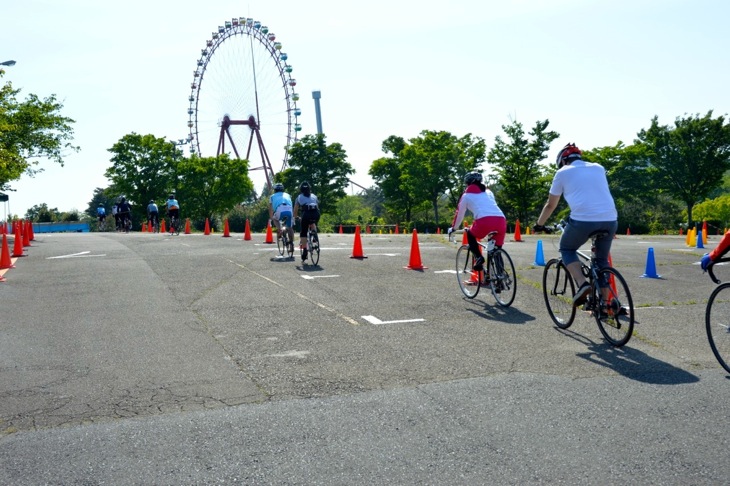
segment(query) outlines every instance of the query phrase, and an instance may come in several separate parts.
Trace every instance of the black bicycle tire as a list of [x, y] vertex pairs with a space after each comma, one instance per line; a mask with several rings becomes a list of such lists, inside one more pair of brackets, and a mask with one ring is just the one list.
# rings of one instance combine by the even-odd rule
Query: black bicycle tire
[[294, 254], [294, 250], [293, 241], [289, 236], [288, 231], [290, 231], [286, 228], [283, 229], [283, 234], [286, 234], [287, 246], [286, 251], [288, 255], [289, 258], [293, 258]]
[[[490, 266], [491, 288], [493, 296], [499, 305], [503, 307], [508, 307], [513, 303], [516, 296], [517, 285], [516, 272], [513, 262], [509, 254], [502, 248], [495, 250], [490, 259]], [[495, 258], [499, 255], [501, 257], [506, 274], [506, 278], [500, 279], [498, 275]], [[510, 295], [506, 299], [505, 295]]]
[[476, 279], [472, 269], [473, 263], [473, 259], [468, 245], [462, 245], [457, 251], [455, 260], [456, 276], [459, 287], [464, 296], [469, 299], [474, 299], [478, 293], [481, 286], [481, 274]]
[[[705, 320], [707, 336], [711, 349], [715, 357], [718, 362], [726, 372], [730, 373], [730, 328], [727, 324], [723, 324], [722, 327], [725, 338], [722, 343], [718, 343], [719, 340], [715, 338], [715, 329], [721, 326], [715, 320], [715, 325], [713, 325], [712, 317], [714, 309], [716, 315], [721, 316], [723, 322], [727, 322], [730, 315], [726, 313], [730, 305], [730, 295], [725, 299], [717, 299], [718, 295], [730, 287], [730, 282], [726, 282], [716, 287], [712, 293], [707, 303]], [[718, 332], [718, 337], [722, 334]], [[722, 302], [723, 306], [718, 305]]]
[[[615, 269], [611, 267], [602, 268], [598, 273], [598, 278], [608, 282], [613, 275], [614, 282], [609, 285], [609, 296], [608, 303], [615, 302], [615, 308], [610, 309], [614, 315], [613, 317], [603, 318], [599, 308], [594, 309], [594, 316], [602, 335], [609, 343], [615, 347], [621, 347], [628, 343], [633, 333], [635, 321], [635, 316], [632, 297], [627, 283], [621, 274]], [[611, 334], [612, 329], [621, 331], [620, 338]], [[618, 312], [622, 306], [626, 311], [626, 315], [619, 315]], [[608, 274], [609, 278], [602, 277], [604, 274]], [[612, 323], [617, 322], [618, 326], [612, 325]]]
[[[561, 329], [567, 329], [571, 326], [575, 319], [576, 309], [572, 304], [572, 299], [575, 292], [575, 285], [573, 280], [564, 263], [559, 259], [555, 258], [548, 261], [545, 266], [542, 280], [544, 301], [551, 319], [556, 326]], [[555, 281], [560, 278], [560, 282]], [[568, 316], [563, 319], [563, 315]], [[554, 271], [553, 275], [550, 271]]]
[[277, 233], [277, 247], [279, 254], [282, 258], [287, 250], [286, 246], [287, 240], [286, 242], [286, 237], [283, 230], [282, 229], [282, 234], [279, 236]]
[[310, 254], [310, 258], [313, 265], [318, 265], [320, 254], [320, 250], [318, 236], [317, 231], [311, 232], [308, 236], [308, 243]]

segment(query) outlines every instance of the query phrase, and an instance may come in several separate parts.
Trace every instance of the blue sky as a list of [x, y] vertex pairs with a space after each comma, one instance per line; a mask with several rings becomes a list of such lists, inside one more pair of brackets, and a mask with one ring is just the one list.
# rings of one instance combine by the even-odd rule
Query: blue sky
[[[212, 32], [232, 17], [251, 17], [270, 27], [288, 55], [300, 98], [302, 135], [317, 133], [312, 91], [321, 90], [322, 127], [329, 143], [341, 143], [356, 171], [353, 180], [368, 187], [372, 182], [367, 173], [372, 161], [382, 156], [381, 144], [388, 136], [417, 137], [422, 130], [446, 130], [459, 137], [470, 134], [484, 138], [489, 149], [507, 124], [516, 119], [529, 130], [538, 120], [550, 119], [550, 128], [560, 133], [547, 158], [552, 159], [557, 148], [571, 141], [585, 149], [632, 141], [656, 114], [662, 124], [671, 125], [676, 118], [714, 110], [715, 117], [729, 113], [730, 37], [727, 33], [730, 3], [723, 0], [516, 0], [490, 1], [372, 0], [368, 2], [264, 0], [203, 2], [187, 0], [104, 2], [96, 0], [28, 0], [5, 3], [0, 14], [0, 62], [14, 58], [18, 64], [7, 68], [2, 82], [11, 81], [22, 99], [31, 92], [43, 98], [53, 93], [64, 103], [63, 114], [75, 120], [75, 144], [81, 147], [80, 153], [69, 153], [64, 167], [45, 161], [45, 173], [13, 183], [9, 204], [10, 213], [23, 215], [27, 209], [42, 202], [61, 211], [86, 210], [95, 188], [109, 185], [103, 174], [110, 165], [108, 148], [130, 132], [174, 139], [187, 137], [188, 98], [197, 60]], [[278, 158], [273, 147], [267, 146], [272, 162]]]

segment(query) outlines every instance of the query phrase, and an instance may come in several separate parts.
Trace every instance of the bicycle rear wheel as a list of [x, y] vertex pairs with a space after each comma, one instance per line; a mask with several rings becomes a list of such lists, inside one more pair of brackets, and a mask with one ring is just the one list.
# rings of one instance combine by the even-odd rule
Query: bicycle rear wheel
[[457, 250], [456, 259], [456, 275], [459, 286], [465, 297], [472, 299], [478, 294], [482, 277], [481, 272], [476, 272], [472, 269], [473, 265], [473, 259], [470, 251], [468, 245], [463, 245]]
[[609, 282], [608, 291], [608, 298], [603, 301], [606, 307], [594, 310], [594, 316], [601, 332], [606, 340], [615, 347], [620, 347], [626, 344], [631, 338], [634, 326], [634, 309], [631, 295], [627, 283], [618, 271], [613, 268], [609, 267], [599, 271], [598, 276], [600, 281]]
[[545, 266], [543, 274], [543, 293], [546, 306], [549, 314], [556, 326], [562, 329], [566, 329], [570, 327], [575, 319], [576, 309], [573, 305], [573, 297], [575, 290], [574, 282], [562, 260], [556, 259], [551, 259]]
[[313, 265], [318, 265], [320, 254], [320, 247], [318, 238], [318, 234], [315, 232], [311, 232], [309, 235], [308, 242], [310, 257]]
[[497, 302], [500, 306], [507, 307], [513, 303], [516, 295], [516, 274], [514, 265], [508, 253], [501, 248], [494, 251], [490, 258], [490, 277], [491, 291]]
[[720, 364], [724, 368], [726, 372], [730, 373], [730, 283], [724, 283], [717, 287], [712, 293], [708, 301], [706, 309], [706, 326], [707, 336], [713, 353]]

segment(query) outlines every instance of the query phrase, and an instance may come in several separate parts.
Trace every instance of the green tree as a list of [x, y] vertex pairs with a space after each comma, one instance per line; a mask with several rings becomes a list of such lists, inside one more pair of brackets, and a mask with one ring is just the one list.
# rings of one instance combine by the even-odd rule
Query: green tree
[[307, 135], [292, 145], [289, 150], [289, 167], [276, 175], [276, 180], [283, 183], [293, 197], [299, 193], [298, 188], [301, 183], [305, 181], [309, 182], [313, 193], [318, 197], [321, 213], [334, 212], [338, 201], [347, 195], [345, 190], [349, 184], [349, 176], [354, 174], [355, 170], [347, 160], [346, 152], [338, 142], [327, 145], [324, 133], [315, 135]]
[[[73, 139], [72, 119], [60, 115], [63, 105], [57, 101], [55, 95], [42, 99], [31, 93], [23, 102], [16, 100], [20, 90], [13, 89], [9, 82], [0, 87], [0, 190], [8, 190], [10, 182], [20, 179], [24, 173], [31, 176], [43, 170], [38, 167], [40, 158], [47, 158], [64, 166], [63, 156], [69, 151], [78, 151], [78, 147], [71, 145], [70, 141]], [[5, 73], [0, 68], [0, 77]]]
[[642, 144], [646, 150], [653, 187], [667, 192], [686, 205], [689, 226], [693, 223], [692, 209], [697, 203], [706, 199], [711, 192], [722, 185], [723, 176], [730, 168], [730, 127], [725, 122], [724, 117], [712, 118], [712, 110], [703, 117], [698, 115], [675, 119], [674, 127], [660, 125], [656, 116], [652, 120], [650, 128], [639, 131], [636, 144]]
[[170, 141], [150, 135], [141, 135], [132, 133], [122, 137], [109, 151], [113, 154], [111, 158], [112, 165], [106, 170], [105, 175], [119, 192], [116, 196], [124, 194], [131, 202], [135, 203], [135, 212], [145, 212], [148, 200], [157, 200], [166, 199], [167, 193], [177, 188], [176, 169], [179, 160], [183, 158], [181, 151]]
[[466, 173], [478, 169], [485, 157], [485, 144], [483, 139], [468, 134], [459, 138], [445, 131], [425, 131], [421, 132], [420, 136], [411, 140], [401, 153], [403, 177], [403, 184], [413, 196], [416, 203], [428, 202], [431, 206], [436, 224], [439, 225], [439, 202], [442, 195], [448, 194], [455, 205], [463, 187], [463, 177]]
[[502, 129], [508, 137], [508, 142], [498, 135], [495, 139], [495, 144], [487, 156], [487, 163], [495, 167], [497, 183], [501, 186], [498, 196], [499, 202], [505, 212], [524, 222], [528, 221], [544, 203], [554, 169], [546, 167], [541, 161], [545, 159], [551, 142], [560, 137], [557, 132], [547, 130], [550, 121], [537, 121], [535, 125], [530, 131], [528, 140], [521, 123], [514, 121], [509, 125], [503, 125]]
[[61, 214], [57, 208], [48, 208], [47, 203], [41, 203], [43, 204], [36, 205], [28, 209], [25, 215], [25, 219], [37, 222], [57, 222], [61, 220]]
[[175, 170], [181, 182], [178, 186], [176, 195], [181, 205], [181, 217], [202, 220], [206, 218], [213, 219], [216, 214], [224, 214], [231, 210], [249, 196], [253, 188], [253, 184], [248, 174], [248, 161], [244, 159], [230, 158], [224, 154], [216, 157], [199, 157], [194, 155], [189, 158], [183, 158], [178, 161]]
[[381, 148], [383, 152], [392, 156], [380, 158], [372, 162], [369, 173], [376, 183], [382, 195], [385, 208], [396, 215], [396, 221], [398, 215], [403, 215], [406, 221], [411, 221], [411, 214], [414, 203], [414, 197], [406, 187], [402, 168], [403, 162], [399, 156], [407, 145], [403, 137], [390, 136], [382, 143]]

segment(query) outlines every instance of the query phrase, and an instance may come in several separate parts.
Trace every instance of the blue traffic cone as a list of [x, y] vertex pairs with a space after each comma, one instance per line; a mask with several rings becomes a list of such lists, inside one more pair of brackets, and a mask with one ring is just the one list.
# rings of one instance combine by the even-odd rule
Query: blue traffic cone
[[533, 264], [533, 265], [540, 266], [545, 266], [544, 256], [543, 253], [543, 249], [542, 240], [538, 240], [537, 243], [535, 260]]
[[645, 273], [640, 277], [647, 278], [663, 278], [659, 275], [657, 275], [655, 262], [654, 255], [654, 249], [650, 247], [648, 250], [647, 260], [645, 269]]
[[697, 247], [699, 249], [704, 248], [703, 243], [703, 232], [701, 231], [700, 230], [697, 234], [697, 238], [696, 249]]

